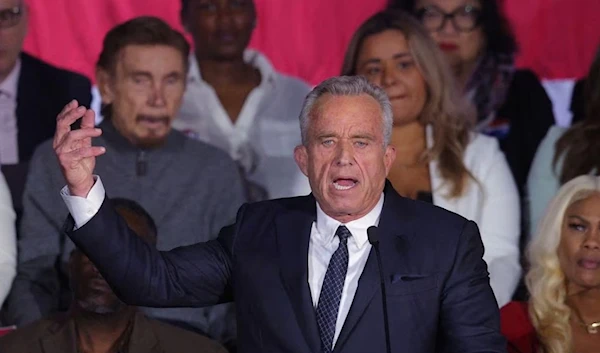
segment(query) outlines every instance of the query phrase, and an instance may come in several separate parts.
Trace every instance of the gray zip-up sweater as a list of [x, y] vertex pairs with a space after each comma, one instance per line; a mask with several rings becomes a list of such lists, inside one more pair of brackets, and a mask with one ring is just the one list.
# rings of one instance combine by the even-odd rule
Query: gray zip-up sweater
[[[239, 173], [236, 165], [225, 152], [204, 143], [192, 140], [173, 130], [164, 145], [156, 149], [144, 151], [132, 145], [118, 133], [108, 120], [100, 124], [104, 135], [94, 140], [94, 145], [106, 146], [107, 153], [97, 159], [95, 173], [100, 175], [109, 197], [123, 197], [137, 201], [150, 213], [158, 227], [158, 248], [164, 250], [209, 240], [217, 236], [220, 228], [234, 221], [237, 210], [245, 200]], [[54, 311], [66, 308], [70, 297], [66, 265], [74, 244], [62, 232], [62, 227], [68, 215], [68, 211], [60, 196], [60, 190], [65, 183], [52, 148], [52, 141], [47, 141], [38, 147], [32, 159], [23, 197], [24, 211], [18, 243], [18, 272], [9, 299], [9, 319], [20, 325], [36, 320]], [[222, 342], [230, 340], [235, 334], [235, 317], [231, 304], [208, 308], [181, 308], [165, 309], [143, 308], [149, 316], [192, 326]]]

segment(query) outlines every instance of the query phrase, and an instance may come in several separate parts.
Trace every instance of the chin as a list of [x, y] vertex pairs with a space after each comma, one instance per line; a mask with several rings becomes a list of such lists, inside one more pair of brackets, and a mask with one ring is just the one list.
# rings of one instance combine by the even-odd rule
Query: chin
[[137, 142], [136, 145], [141, 148], [148, 149], [150, 149], [162, 146], [166, 141], [168, 135], [166, 134], [164, 135], [148, 135], [136, 138]]
[[80, 307], [87, 312], [98, 314], [110, 314], [115, 313], [122, 310], [126, 308], [126, 304], [115, 298], [103, 300], [103, 298], [91, 298], [87, 299], [78, 301]]

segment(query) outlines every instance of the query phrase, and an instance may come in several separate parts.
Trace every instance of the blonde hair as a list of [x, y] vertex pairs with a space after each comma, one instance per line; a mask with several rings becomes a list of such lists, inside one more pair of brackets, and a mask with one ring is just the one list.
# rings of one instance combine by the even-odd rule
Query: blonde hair
[[410, 52], [426, 82], [427, 90], [427, 98], [422, 112], [419, 117], [419, 122], [424, 125], [432, 125], [434, 145], [424, 153], [423, 160], [427, 162], [434, 160], [438, 161], [442, 177], [453, 185], [449, 196], [456, 197], [462, 195], [468, 178], [475, 179], [463, 163], [463, 155], [470, 138], [470, 132], [474, 122], [474, 112], [462, 97], [448, 66], [447, 61], [438, 47], [418, 21], [408, 14], [397, 10], [385, 10], [374, 15], [361, 25], [354, 34], [346, 52], [341, 75], [356, 75], [356, 69], [359, 52], [365, 39], [370, 36], [389, 30], [397, 30], [403, 33], [407, 40]]
[[531, 298], [529, 302], [529, 314], [542, 347], [542, 351], [546, 353], [572, 353], [572, 340], [569, 322], [571, 311], [566, 304], [566, 277], [560, 265], [557, 252], [560, 244], [565, 211], [574, 203], [588, 197], [592, 194], [600, 191], [600, 177], [584, 175], [573, 179], [562, 186], [547, 208], [545, 214], [538, 227], [536, 235], [528, 247], [527, 254], [530, 264], [530, 268], [525, 279]]

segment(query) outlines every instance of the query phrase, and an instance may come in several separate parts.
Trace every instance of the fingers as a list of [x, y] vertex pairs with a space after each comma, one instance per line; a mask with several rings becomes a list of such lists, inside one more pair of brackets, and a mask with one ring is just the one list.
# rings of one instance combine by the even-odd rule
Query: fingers
[[57, 153], [63, 153], [72, 151], [72, 150], [84, 147], [91, 147], [91, 138], [100, 136], [102, 133], [101, 129], [97, 128], [88, 128], [84, 129], [79, 129], [71, 131], [64, 135], [63, 139], [56, 144], [54, 148]]
[[89, 109], [84, 113], [81, 124], [81, 128], [93, 128], [95, 125], [95, 113], [93, 110]]
[[60, 164], [63, 168], [74, 168], [84, 159], [91, 157], [96, 157], [101, 155], [105, 153], [106, 151], [104, 147], [96, 146], [87, 147], [76, 149], [66, 153], [62, 153], [58, 155], [59, 160]]
[[71, 125], [78, 119], [83, 116], [88, 115], [87, 122], [90, 118], [89, 115], [91, 114], [92, 121], [94, 120], [94, 116], [93, 112], [89, 113], [87, 109], [82, 106], [78, 106], [77, 100], [74, 100], [70, 103], [69, 103], [57, 117], [57, 125], [53, 143], [54, 148], [64, 139], [65, 135], [71, 131]]

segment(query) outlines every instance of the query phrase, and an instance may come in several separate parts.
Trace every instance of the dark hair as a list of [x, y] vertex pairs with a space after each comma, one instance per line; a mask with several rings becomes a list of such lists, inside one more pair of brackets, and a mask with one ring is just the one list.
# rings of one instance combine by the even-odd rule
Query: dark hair
[[110, 30], [104, 38], [102, 51], [97, 62], [97, 67], [112, 72], [115, 67], [119, 53], [126, 47], [130, 45], [164, 45], [172, 47], [176, 49], [181, 53], [184, 66], [187, 71], [188, 63], [188, 57], [190, 50], [190, 45], [182, 34], [157, 17], [146, 16], [142, 16], [127, 21], [116, 26]]
[[[486, 40], [487, 52], [493, 54], [511, 54], [517, 52], [518, 46], [513, 32], [509, 23], [500, 8], [497, 0], [480, 0], [481, 10], [481, 24]], [[410, 13], [416, 16], [416, 0], [389, 0], [388, 7], [393, 8], [401, 9]]]
[[158, 233], [157, 227], [153, 219], [147, 211], [138, 203], [130, 199], [122, 198], [111, 198], [110, 201], [113, 206], [117, 212], [122, 211], [128, 211], [132, 213], [137, 216], [144, 221], [147, 228], [147, 234], [137, 234], [142, 238], [150, 241], [155, 246]]
[[564, 134], [556, 143], [553, 164], [555, 169], [559, 159], [562, 159], [563, 163], [559, 176], [560, 183], [563, 184], [580, 175], [587, 174], [595, 170], [595, 174], [600, 174], [600, 46], [599, 46], [584, 85], [584, 91], [585, 113], [583, 121], [574, 125], [568, 130]]

